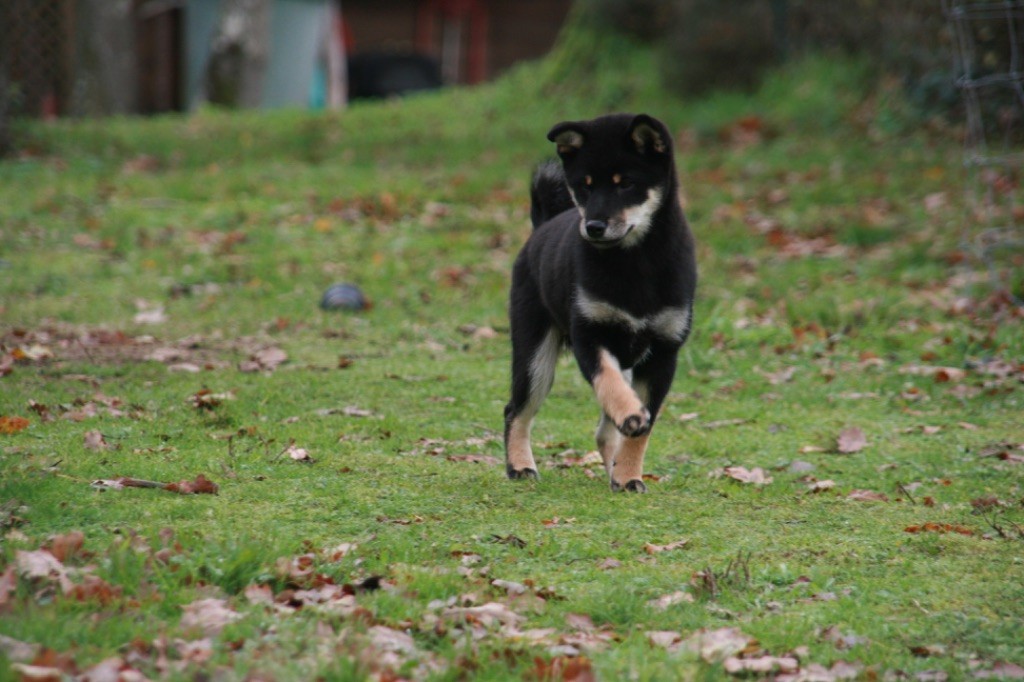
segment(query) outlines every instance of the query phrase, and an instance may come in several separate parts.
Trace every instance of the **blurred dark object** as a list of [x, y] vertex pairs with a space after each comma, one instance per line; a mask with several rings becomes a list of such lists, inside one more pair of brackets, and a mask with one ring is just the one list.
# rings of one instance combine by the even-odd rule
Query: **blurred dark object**
[[369, 310], [373, 305], [356, 285], [345, 283], [331, 285], [324, 293], [320, 302], [321, 310], [339, 310], [360, 311]]
[[783, 52], [784, 37], [774, 35], [773, 8], [780, 4], [759, 0], [732, 0], [726, 4], [715, 0], [688, 0], [677, 4], [677, 13], [672, 31], [666, 42], [667, 58], [664, 63], [666, 75], [670, 82], [679, 84], [684, 92], [694, 94], [717, 88], [751, 88], [757, 84], [763, 72], [779, 61]]
[[349, 98], [383, 98], [439, 88], [442, 84], [440, 69], [437, 60], [421, 54], [407, 53], [370, 52], [352, 55], [348, 61]]
[[911, 102], [928, 113], [946, 113], [958, 107], [958, 97], [952, 82], [951, 37], [937, 0], [902, 0], [898, 3], [869, 0], [830, 2], [822, 0], [580, 0], [576, 0], [577, 18], [604, 29], [624, 33], [656, 47], [661, 53], [666, 85], [676, 91], [688, 95], [714, 88], [755, 88], [766, 69], [787, 59], [809, 53], [841, 53], [862, 55], [880, 72], [897, 78], [904, 86]]

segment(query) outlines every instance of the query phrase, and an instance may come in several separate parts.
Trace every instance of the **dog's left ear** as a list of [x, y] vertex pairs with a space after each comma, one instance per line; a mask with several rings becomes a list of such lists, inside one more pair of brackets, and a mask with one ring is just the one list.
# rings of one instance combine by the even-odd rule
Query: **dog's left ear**
[[564, 122], [556, 125], [549, 131], [547, 138], [556, 144], [557, 151], [560, 156], [571, 154], [578, 150], [582, 147], [584, 140], [584, 135], [579, 129], [577, 124], [573, 122]]
[[630, 137], [641, 154], [651, 151], [660, 154], [666, 153], [668, 148], [668, 133], [663, 124], [647, 114], [640, 114], [635, 117], [630, 125]]

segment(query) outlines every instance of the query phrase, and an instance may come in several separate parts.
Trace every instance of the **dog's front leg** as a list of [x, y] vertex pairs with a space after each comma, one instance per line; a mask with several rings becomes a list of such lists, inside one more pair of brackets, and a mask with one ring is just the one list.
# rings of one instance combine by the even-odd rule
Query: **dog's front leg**
[[598, 446], [613, 490], [646, 491], [642, 479], [643, 461], [651, 426], [651, 414], [645, 404], [645, 398], [638, 394], [631, 385], [630, 372], [622, 370], [620, 364], [613, 354], [606, 349], [600, 348], [589, 350], [577, 347], [576, 354], [581, 368], [590, 381], [602, 411], [602, 417], [596, 434]]
[[651, 426], [651, 414], [632, 387], [629, 380], [614, 355], [604, 348], [597, 348], [592, 370], [587, 372], [587, 362], [581, 361], [581, 365], [593, 388], [599, 405], [621, 434], [629, 438], [639, 437], [647, 433]]

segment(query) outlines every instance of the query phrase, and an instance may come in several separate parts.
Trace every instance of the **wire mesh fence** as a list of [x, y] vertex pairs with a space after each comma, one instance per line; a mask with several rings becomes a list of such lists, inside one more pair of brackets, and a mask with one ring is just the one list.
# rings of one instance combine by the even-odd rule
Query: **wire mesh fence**
[[967, 213], [962, 232], [963, 248], [986, 273], [988, 282], [995, 294], [1006, 298], [1016, 306], [1024, 305], [1021, 299], [1024, 273], [1024, 205], [1021, 201], [1021, 181], [1024, 174], [1024, 0], [981, 1], [943, 0], [944, 10], [955, 42], [954, 57], [955, 79], [963, 97], [966, 119], [964, 162], [967, 173]]
[[11, 144], [10, 131], [11, 120], [17, 116], [47, 117], [61, 114], [67, 102], [71, 80], [71, 35], [74, 5], [71, 0], [1, 0], [0, 5], [0, 153]]

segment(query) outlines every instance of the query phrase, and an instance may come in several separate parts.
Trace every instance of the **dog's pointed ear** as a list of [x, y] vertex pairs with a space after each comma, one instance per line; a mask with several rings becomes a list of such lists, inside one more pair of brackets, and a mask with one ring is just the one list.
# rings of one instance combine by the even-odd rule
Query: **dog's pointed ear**
[[572, 154], [581, 148], [584, 142], [584, 136], [577, 123], [571, 122], [565, 122], [555, 125], [548, 133], [547, 138], [556, 144], [557, 152], [562, 156]]
[[642, 154], [649, 152], [664, 154], [668, 151], [669, 135], [665, 126], [651, 116], [644, 114], [635, 116], [629, 127], [630, 138], [636, 146], [638, 152]]

